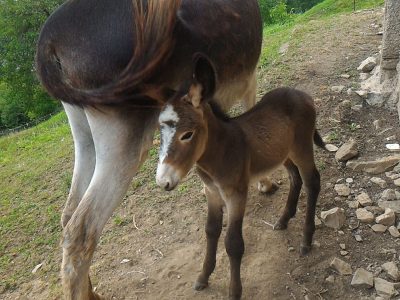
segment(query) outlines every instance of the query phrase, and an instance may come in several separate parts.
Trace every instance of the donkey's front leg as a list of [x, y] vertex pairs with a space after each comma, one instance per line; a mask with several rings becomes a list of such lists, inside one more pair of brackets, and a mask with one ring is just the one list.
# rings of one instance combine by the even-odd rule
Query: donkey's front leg
[[235, 195], [226, 202], [228, 215], [228, 223], [227, 234], [225, 240], [225, 246], [230, 262], [230, 277], [229, 300], [237, 300], [241, 298], [242, 292], [241, 276], [240, 274], [241, 262], [245, 247], [242, 232], [243, 217], [244, 217], [247, 192], [245, 193]]
[[92, 131], [96, 154], [96, 164], [94, 173], [90, 184], [78, 206], [64, 229], [62, 243], [63, 250], [62, 275], [62, 281], [65, 298], [69, 300], [77, 300], [98, 299], [92, 291], [88, 273], [91, 260], [101, 233], [105, 224], [123, 197], [139, 165], [144, 153], [143, 149], [150, 146], [151, 137], [156, 125], [157, 111], [131, 111], [112, 108], [102, 108], [98, 109], [85, 109], [89, 124]]
[[209, 187], [205, 187], [205, 190], [208, 203], [208, 213], [206, 226], [205, 230], [207, 238], [207, 249], [202, 271], [194, 285], [194, 289], [199, 291], [207, 287], [209, 277], [215, 269], [216, 261], [216, 254], [218, 241], [222, 230], [223, 213], [222, 209], [223, 203], [218, 191], [214, 189], [210, 189]]

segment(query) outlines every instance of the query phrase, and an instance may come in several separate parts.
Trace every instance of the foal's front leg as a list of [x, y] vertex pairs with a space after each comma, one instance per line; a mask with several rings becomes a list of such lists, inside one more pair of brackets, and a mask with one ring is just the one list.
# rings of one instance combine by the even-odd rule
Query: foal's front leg
[[222, 207], [223, 203], [218, 191], [212, 189], [206, 186], [205, 191], [208, 203], [208, 213], [206, 226], [205, 230], [207, 239], [207, 245], [206, 256], [203, 264], [203, 268], [201, 273], [196, 281], [194, 285], [194, 290], [202, 290], [208, 286], [208, 281], [209, 277], [215, 269], [216, 259], [216, 254], [218, 241], [221, 233], [222, 228], [223, 214]]
[[230, 262], [230, 277], [229, 300], [237, 300], [241, 298], [242, 292], [241, 276], [240, 274], [241, 262], [245, 247], [242, 232], [243, 217], [244, 217], [247, 194], [247, 191], [239, 193], [234, 193], [230, 198], [225, 200], [227, 208], [228, 218], [228, 226], [225, 241], [225, 246]]

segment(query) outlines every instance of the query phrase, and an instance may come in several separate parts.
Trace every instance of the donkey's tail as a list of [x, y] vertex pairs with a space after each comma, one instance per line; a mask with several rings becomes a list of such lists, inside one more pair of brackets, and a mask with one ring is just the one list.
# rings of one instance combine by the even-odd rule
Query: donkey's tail
[[325, 143], [317, 130], [314, 131], [314, 135], [313, 139], [315, 144], [319, 147], [325, 150], [326, 150], [326, 148]]
[[[52, 96], [65, 102], [78, 105], [94, 105], [98, 104], [113, 105], [122, 103], [134, 106], [150, 106], [159, 105], [165, 98], [162, 90], [155, 86], [145, 84], [157, 71], [161, 64], [169, 58], [175, 46], [175, 38], [173, 33], [177, 18], [177, 13], [182, 0], [154, 1], [132, 0], [133, 10], [135, 45], [133, 56], [124, 70], [114, 82], [95, 89], [79, 89], [72, 86], [64, 79], [62, 67], [53, 46], [44, 38], [39, 40], [37, 51], [36, 62], [39, 77], [43, 85]], [[143, 2], [148, 4], [144, 7]]]

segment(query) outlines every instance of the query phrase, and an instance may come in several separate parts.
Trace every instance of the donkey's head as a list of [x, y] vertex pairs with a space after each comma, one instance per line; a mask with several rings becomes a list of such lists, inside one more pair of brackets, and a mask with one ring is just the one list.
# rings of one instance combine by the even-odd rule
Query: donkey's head
[[177, 185], [186, 175], [195, 163], [199, 160], [203, 153], [206, 146], [208, 135], [208, 127], [204, 112], [207, 101], [211, 99], [215, 91], [216, 79], [215, 69], [209, 59], [202, 55], [198, 54], [194, 56], [193, 65], [193, 77], [189, 83], [184, 84], [179, 92], [167, 102], [160, 114], [159, 119], [161, 138], [161, 148], [160, 148], [156, 179], [158, 185], [166, 190], [173, 190]]

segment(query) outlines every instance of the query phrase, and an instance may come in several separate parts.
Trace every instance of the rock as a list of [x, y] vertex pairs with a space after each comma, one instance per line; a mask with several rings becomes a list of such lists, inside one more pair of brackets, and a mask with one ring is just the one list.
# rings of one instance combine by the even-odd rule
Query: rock
[[349, 96], [352, 95], [353, 90], [351, 89], [353, 88], [348, 88], [346, 92], [348, 96], [349, 94]]
[[340, 251], [340, 254], [343, 256], [345, 256], [349, 254], [349, 252], [344, 250]]
[[390, 143], [392, 144], [387, 144], [385, 145], [388, 150], [396, 151], [400, 150], [400, 145], [397, 143]]
[[334, 189], [339, 196], [346, 196], [346, 197], [350, 195], [351, 191], [349, 187], [345, 184], [336, 184], [334, 187]]
[[315, 221], [315, 226], [318, 227], [322, 225], [322, 221], [317, 217], [319, 216], [315, 216], [315, 220], [314, 223]]
[[349, 79], [351, 76], [352, 75], [346, 74], [341, 74], [340, 77], [342, 78]]
[[340, 275], [351, 275], [352, 273], [351, 265], [338, 258], [334, 258], [332, 262], [330, 263], [330, 267], [337, 271]]
[[386, 171], [395, 165], [400, 162], [400, 155], [392, 155], [394, 156], [389, 156], [384, 158], [371, 161], [350, 161], [346, 163], [346, 166], [355, 171], [362, 171], [371, 174], [375, 175], [380, 174]]
[[373, 123], [374, 126], [376, 130], [380, 130], [382, 127], [382, 121], [380, 120], [375, 120]]
[[364, 90], [358, 90], [354, 92], [362, 98], [366, 98], [368, 94], [368, 92]]
[[333, 275], [329, 275], [325, 280], [330, 283], [334, 283], [335, 281], [335, 277]]
[[[352, 105], [351, 110], [359, 112], [359, 110], [360, 112], [363, 106], [361, 104], [357, 104], [353, 106]], [[358, 129], [361, 128], [359, 124], [356, 128]]]
[[363, 192], [357, 196], [356, 199], [359, 203], [361, 206], [366, 207], [364, 206], [369, 206], [373, 205], [373, 203], [368, 194], [364, 192]]
[[350, 140], [341, 146], [337, 151], [335, 155], [335, 159], [338, 161], [346, 161], [357, 156], [358, 154], [357, 144], [355, 140], [354, 139], [350, 139]]
[[400, 173], [400, 163], [394, 167], [393, 170], [395, 172]]
[[390, 226], [388, 230], [392, 237], [397, 238], [399, 238], [400, 237], [400, 233], [398, 229], [394, 226]]
[[375, 67], [377, 63], [376, 58], [371, 56], [372, 57], [369, 57], [362, 62], [361, 63], [357, 69], [357, 70], [362, 72], [364, 73], [368, 73], [372, 71]]
[[351, 285], [358, 288], [372, 288], [374, 283], [373, 274], [362, 268], [360, 268], [355, 271], [355, 272], [351, 282]]
[[398, 186], [399, 188], [400, 186], [400, 178], [395, 180], [394, 181], [394, 185]]
[[339, 246], [342, 250], [346, 250], [346, 245], [344, 243], [340, 243]]
[[368, 211], [364, 208], [358, 208], [356, 211], [356, 215], [357, 219], [364, 223], [373, 223], [375, 219], [374, 214]]
[[124, 264], [129, 262], [132, 260], [128, 259], [124, 259], [122, 260], [121, 260], [120, 264]]
[[400, 279], [400, 275], [399, 270], [395, 263], [393, 262], [388, 262], [383, 264], [382, 263], [382, 267], [384, 271], [388, 273], [389, 278], [395, 281], [399, 281]]
[[378, 295], [386, 299], [390, 299], [392, 297], [396, 294], [396, 291], [393, 284], [383, 279], [379, 278], [374, 278], [374, 284], [376, 292]]
[[380, 224], [376, 224], [372, 226], [371, 227], [371, 228], [374, 232], [379, 233], [383, 233], [387, 230], [387, 226]]
[[375, 206], [368, 206], [364, 208], [375, 215], [380, 215], [384, 213], [385, 211], [385, 209], [381, 207]]
[[396, 214], [400, 214], [400, 200], [391, 201], [387, 201], [381, 200], [379, 201], [378, 202], [378, 206], [386, 209], [387, 208], [391, 208]]
[[350, 184], [354, 182], [353, 178], [346, 178], [345, 182], [346, 180], [346, 183]]
[[34, 269], [30, 272], [33, 274], [34, 274], [42, 267], [44, 263], [43, 262], [39, 264], [34, 267]]
[[347, 203], [349, 207], [349, 208], [356, 209], [359, 207], [359, 202], [357, 201], [347, 201]]
[[373, 106], [382, 107], [385, 101], [385, 98], [382, 92], [374, 91], [370, 91], [367, 96], [366, 101], [370, 106]]
[[335, 229], [339, 229], [344, 225], [345, 221], [345, 214], [343, 209], [341, 208], [336, 207], [327, 211], [322, 211], [321, 214], [321, 218], [325, 225], [328, 227]]
[[329, 152], [336, 152], [338, 149], [338, 147], [332, 144], [326, 144], [325, 147]]
[[344, 90], [345, 86], [341, 85], [337, 86], [333, 86], [332, 85], [331, 90], [336, 93], [340, 93]]
[[382, 192], [381, 199], [387, 201], [396, 200], [396, 195], [395, 190], [391, 189], [387, 189]]
[[360, 80], [363, 81], [364, 81], [369, 78], [370, 74], [368, 73], [360, 73], [359, 76]]
[[389, 179], [395, 180], [399, 178], [400, 178], [400, 174], [395, 172], [385, 172], [386, 177], [391, 178]]
[[363, 240], [361, 236], [360, 235], [356, 235], [354, 236], [356, 241], [358, 242], [362, 242]]
[[393, 210], [389, 208], [385, 208], [385, 213], [379, 216], [375, 219], [376, 223], [381, 224], [387, 226], [391, 226], [395, 224], [395, 218], [396, 220], [395, 214]]
[[386, 181], [378, 177], [373, 177], [369, 180], [373, 183], [376, 184], [382, 188], [386, 188], [387, 186], [387, 185]]

